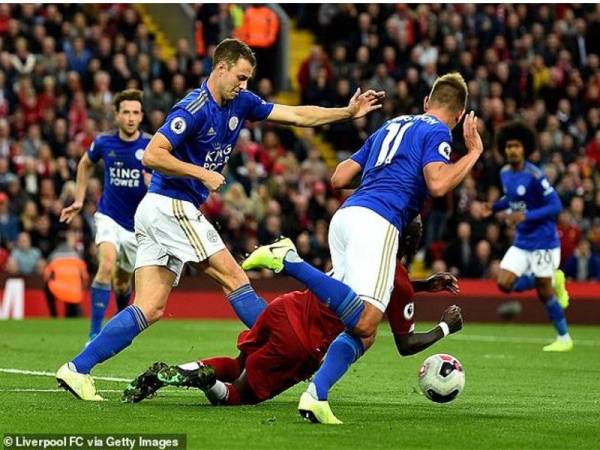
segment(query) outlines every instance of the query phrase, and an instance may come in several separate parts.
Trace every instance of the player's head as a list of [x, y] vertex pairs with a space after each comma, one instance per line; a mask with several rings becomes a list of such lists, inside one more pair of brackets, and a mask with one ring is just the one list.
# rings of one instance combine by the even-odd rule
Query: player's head
[[256, 59], [254, 54], [250, 48], [242, 42], [236, 39], [223, 39], [216, 48], [213, 57], [213, 65], [212, 74], [214, 74], [217, 88], [222, 99], [226, 101], [234, 99], [243, 90], [247, 88], [248, 82], [253, 75], [256, 64]]
[[499, 151], [506, 156], [508, 163], [515, 166], [519, 166], [535, 150], [536, 142], [534, 131], [524, 122], [519, 120], [513, 120], [502, 125], [498, 131], [496, 137], [497, 146]]
[[399, 242], [398, 252], [398, 256], [400, 259], [404, 257], [405, 265], [409, 265], [414, 256], [417, 251], [422, 235], [422, 229], [423, 227], [420, 215], [417, 215], [411, 223], [405, 227]]
[[113, 105], [115, 109], [117, 125], [122, 132], [128, 136], [131, 136], [137, 132], [143, 119], [143, 95], [142, 91], [135, 89], [127, 89], [116, 94], [113, 99]]
[[444, 117], [444, 121], [450, 128], [454, 128], [461, 119], [465, 111], [468, 92], [467, 85], [461, 74], [456, 72], [443, 75], [435, 81], [429, 94], [424, 101], [424, 108], [425, 112], [434, 110], [438, 111], [441, 110], [445, 112]]

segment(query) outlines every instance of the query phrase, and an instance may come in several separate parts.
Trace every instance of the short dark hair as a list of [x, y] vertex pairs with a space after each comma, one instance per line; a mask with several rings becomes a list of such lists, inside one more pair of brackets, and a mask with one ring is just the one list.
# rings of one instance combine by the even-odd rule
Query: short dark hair
[[505, 150], [507, 142], [511, 140], [516, 140], [520, 142], [524, 149], [524, 155], [526, 159], [536, 150], [536, 137], [534, 132], [526, 123], [521, 120], [512, 120], [514, 121], [507, 122], [500, 127], [496, 135], [496, 141], [498, 149], [501, 154], [505, 155]]
[[400, 258], [404, 257], [406, 265], [409, 265], [417, 251], [421, 240], [423, 227], [420, 215], [417, 215], [411, 223], [404, 228], [400, 237], [397, 256]]
[[232, 67], [241, 58], [245, 59], [250, 62], [253, 67], [256, 66], [256, 59], [255, 55], [247, 45], [238, 39], [228, 38], [221, 41], [215, 49], [213, 57], [213, 67], [216, 67], [217, 64], [222, 61], [226, 62], [228, 68]]
[[465, 109], [468, 92], [467, 86], [461, 74], [457, 72], [453, 72], [444, 75], [435, 81], [429, 95], [429, 105], [439, 105], [444, 106], [450, 109], [454, 112], [459, 112]]
[[116, 94], [113, 99], [113, 105], [118, 113], [120, 108], [120, 104], [124, 101], [138, 101], [143, 109], [143, 91], [136, 89], [127, 89], [122, 91], [121, 91]]

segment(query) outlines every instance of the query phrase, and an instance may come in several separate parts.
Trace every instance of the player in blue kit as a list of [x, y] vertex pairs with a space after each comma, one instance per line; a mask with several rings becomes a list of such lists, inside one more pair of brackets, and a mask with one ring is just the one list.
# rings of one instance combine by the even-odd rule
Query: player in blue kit
[[360, 149], [349, 159], [339, 164], [331, 180], [335, 188], [347, 187], [357, 174], [362, 173], [359, 187], [333, 216], [329, 231], [329, 242], [335, 278], [345, 283], [358, 295], [339, 306], [337, 311], [348, 327], [331, 344], [324, 360], [305, 393], [301, 396], [298, 408], [301, 415], [317, 422], [328, 424], [340, 423], [331, 410], [327, 398], [330, 389], [374, 341], [377, 328], [386, 310], [392, 292], [399, 234], [418, 214], [427, 195], [442, 196], [459, 184], [475, 164], [483, 150], [483, 144], [477, 130], [477, 119], [472, 111], [466, 116], [463, 125], [465, 142], [468, 153], [454, 164], [450, 164], [451, 144], [451, 130], [464, 116], [468, 88], [459, 73], [451, 73], [437, 79], [424, 103], [425, 115], [400, 116], [390, 120], [368, 138]]
[[565, 285], [565, 274], [558, 269], [560, 262], [560, 244], [556, 222], [562, 207], [560, 199], [544, 174], [538, 167], [527, 161], [527, 157], [535, 150], [536, 141], [534, 132], [522, 121], [512, 121], [502, 126], [498, 132], [497, 139], [498, 148], [505, 154], [508, 164], [502, 168], [500, 173], [504, 196], [492, 205], [482, 204], [481, 217], [487, 217], [495, 212], [507, 211], [506, 220], [508, 224], [516, 226], [516, 236], [513, 244], [502, 259], [497, 282], [500, 289], [505, 292], [520, 291], [536, 289], [550, 319], [553, 323], [558, 335], [556, 341], [542, 348], [544, 351], [561, 352], [570, 351], [573, 347], [573, 342], [568, 332], [568, 326], [563, 309], [568, 306], [569, 298]]
[[93, 339], [100, 331], [112, 289], [115, 293], [118, 312], [128, 306], [131, 294], [131, 278], [134, 268], [137, 245], [134, 233], [134, 215], [138, 205], [146, 193], [149, 177], [142, 163], [143, 151], [152, 136], [139, 130], [143, 117], [143, 94], [140, 90], [130, 89], [116, 94], [113, 101], [116, 116], [117, 130], [100, 134], [80, 160], [77, 171], [75, 198], [73, 203], [61, 211], [60, 221], [69, 223], [82, 209], [88, 182], [96, 164], [102, 158], [104, 162], [104, 188], [95, 216], [99, 267], [92, 285], [91, 296], [91, 325], [89, 340]]
[[246, 120], [267, 120], [299, 126], [318, 126], [337, 121], [358, 118], [381, 106], [379, 101], [384, 94], [370, 91], [361, 94], [358, 90], [345, 108], [324, 108], [312, 106], [287, 106], [269, 103], [245, 89], [255, 70], [256, 61], [253, 53], [243, 42], [227, 38], [216, 47], [213, 59], [213, 68], [208, 80], [176, 104], [148, 145], [143, 158], [144, 165], [154, 170], [148, 193], [139, 205], [135, 217], [135, 232], [138, 243], [136, 259], [136, 301], [113, 318], [83, 352], [60, 368], [57, 374], [58, 383], [79, 398], [86, 400], [102, 400], [96, 391], [90, 372], [93, 367], [126, 348], [139, 333], [162, 317], [172, 287], [176, 285], [185, 263], [191, 263], [217, 281], [222, 287], [235, 312], [247, 326], [252, 324], [266, 305], [252, 288], [247, 277], [224, 245], [219, 235], [198, 209], [210, 193], [218, 190], [225, 183], [221, 172], [230, 157], [238, 136]]

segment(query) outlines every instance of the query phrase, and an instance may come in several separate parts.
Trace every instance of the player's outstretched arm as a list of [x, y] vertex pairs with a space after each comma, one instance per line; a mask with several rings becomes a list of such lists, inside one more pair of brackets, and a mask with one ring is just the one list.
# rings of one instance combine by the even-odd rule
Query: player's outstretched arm
[[441, 197], [456, 187], [465, 178], [477, 161], [483, 151], [483, 144], [477, 128], [477, 123], [478, 119], [472, 110], [465, 118], [463, 123], [464, 139], [468, 153], [454, 164], [446, 164], [442, 162], [432, 162], [426, 165], [423, 169], [424, 177], [430, 194], [435, 197]]
[[340, 121], [358, 119], [373, 111], [382, 107], [381, 101], [386, 94], [382, 91], [376, 92], [370, 89], [362, 94], [358, 88], [348, 105], [348, 106], [340, 108], [327, 108], [315, 106], [292, 106], [275, 104], [267, 120], [279, 123], [304, 127], [312, 127], [319, 126]]
[[442, 319], [438, 325], [429, 331], [422, 333], [412, 333], [404, 335], [398, 335], [394, 334], [395, 343], [399, 353], [403, 356], [409, 356], [421, 352], [446, 336], [462, 329], [463, 322], [460, 307], [453, 305], [445, 310], [443, 314]]
[[62, 209], [60, 216], [60, 222], [70, 223], [73, 219], [79, 213], [83, 206], [87, 185], [92, 173], [94, 166], [94, 164], [86, 152], [80, 160], [77, 169], [75, 195], [74, 202], [69, 206]]
[[184, 162], [172, 155], [172, 146], [166, 137], [158, 131], [148, 144], [145, 150], [142, 162], [144, 166], [167, 175], [184, 177], [197, 179], [201, 182], [211, 191], [216, 191], [225, 183], [225, 179], [220, 173], [208, 170], [190, 163]]
[[425, 280], [412, 280], [411, 282], [414, 292], [437, 292], [446, 290], [453, 294], [458, 294], [460, 291], [457, 278], [449, 272], [440, 272], [432, 275]]

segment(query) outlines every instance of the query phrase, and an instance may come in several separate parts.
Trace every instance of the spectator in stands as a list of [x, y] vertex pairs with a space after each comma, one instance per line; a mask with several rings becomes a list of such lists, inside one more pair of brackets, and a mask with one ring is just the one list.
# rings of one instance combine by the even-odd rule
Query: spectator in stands
[[10, 257], [7, 263], [7, 271], [12, 274], [19, 275], [30, 275], [43, 272], [44, 262], [40, 250], [31, 246], [31, 240], [29, 234], [26, 232], [21, 232], [18, 235], [15, 247], [11, 252]]
[[600, 280], [600, 261], [598, 255], [592, 251], [590, 240], [582, 239], [578, 244], [577, 248], [571, 256], [567, 260], [564, 265], [564, 271], [566, 276], [571, 279], [579, 281]]
[[458, 276], [465, 276], [474, 258], [471, 237], [471, 226], [469, 222], [463, 221], [458, 224], [457, 229], [457, 238], [451, 241], [446, 249], [444, 258], [447, 263], [450, 272]]

